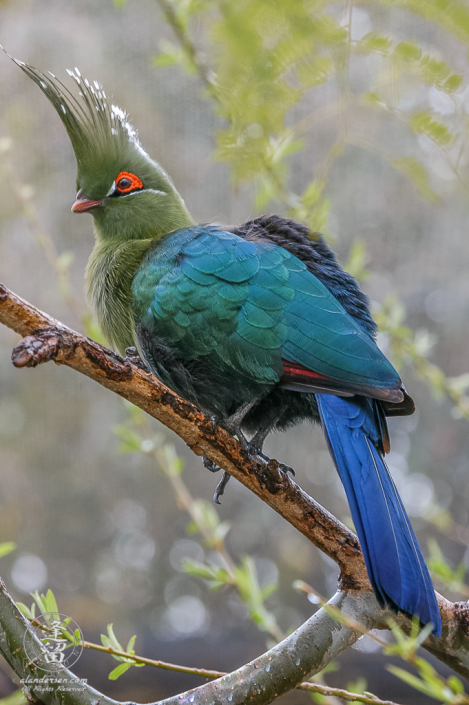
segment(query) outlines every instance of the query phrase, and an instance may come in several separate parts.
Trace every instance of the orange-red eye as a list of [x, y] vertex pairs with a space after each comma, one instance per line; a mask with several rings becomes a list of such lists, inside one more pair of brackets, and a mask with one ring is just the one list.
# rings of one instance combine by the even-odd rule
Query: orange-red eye
[[124, 171], [120, 172], [116, 179], [116, 189], [121, 193], [128, 193], [135, 190], [139, 190], [143, 188], [143, 184], [141, 180], [135, 175], [129, 172]]

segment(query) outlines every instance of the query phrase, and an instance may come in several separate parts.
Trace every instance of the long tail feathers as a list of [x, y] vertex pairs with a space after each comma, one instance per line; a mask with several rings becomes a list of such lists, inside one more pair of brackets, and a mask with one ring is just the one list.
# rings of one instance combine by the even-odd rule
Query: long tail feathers
[[432, 583], [422, 553], [399, 495], [379, 450], [379, 423], [375, 401], [362, 397], [349, 400], [330, 395], [316, 394], [324, 432], [333, 458], [346, 492], [353, 519], [364, 555], [369, 577], [378, 600], [382, 604], [418, 617], [423, 625], [432, 622], [435, 636], [441, 635], [441, 619]]

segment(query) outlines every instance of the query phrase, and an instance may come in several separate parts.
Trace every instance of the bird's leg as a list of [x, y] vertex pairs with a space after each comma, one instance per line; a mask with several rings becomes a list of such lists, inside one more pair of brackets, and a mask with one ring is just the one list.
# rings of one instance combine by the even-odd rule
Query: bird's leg
[[[230, 433], [237, 436], [244, 450], [247, 450], [250, 454], [249, 443], [241, 430], [241, 424], [245, 416], [256, 402], [256, 400], [252, 402], [248, 402], [240, 407], [236, 412], [229, 417], [221, 421], [221, 425]], [[218, 504], [222, 503], [218, 500], [223, 494], [226, 486], [231, 476], [225, 471], [221, 479], [216, 488], [214, 495], [214, 501]], [[207, 457], [203, 457], [203, 464], [210, 472], [216, 472], [220, 470], [219, 466]], [[215, 428], [217, 421], [216, 416], [211, 416], [212, 427]]]
[[[275, 424], [276, 423], [272, 423], [265, 429], [257, 431], [249, 443], [249, 450], [250, 454], [259, 456], [268, 462], [271, 459], [263, 453], [263, 447], [266, 437], [272, 430]], [[280, 469], [287, 473], [289, 473], [293, 476], [295, 476], [295, 472], [293, 468], [283, 463], [279, 463]]]
[[[210, 418], [213, 430], [218, 423], [233, 436], [237, 436], [244, 450], [247, 450], [251, 455], [250, 448], [250, 443], [246, 438], [241, 430], [241, 424], [245, 416], [256, 402], [257, 400], [245, 403], [233, 414], [225, 419], [219, 419], [214, 415]], [[215, 463], [204, 456], [203, 461], [204, 466], [212, 472], [216, 472], [219, 468]]]
[[[216, 463], [205, 456], [202, 457], [204, 467], [208, 469], [211, 473], [219, 472], [220, 468]], [[216, 428], [218, 421], [216, 416], [212, 415], [210, 419], [213, 431]]]
[[246, 415], [255, 404], [257, 403], [258, 399], [250, 402], [247, 402], [241, 406], [230, 416], [222, 421], [222, 426], [232, 435], [236, 435], [243, 449], [249, 451], [249, 443], [241, 429], [241, 425]]

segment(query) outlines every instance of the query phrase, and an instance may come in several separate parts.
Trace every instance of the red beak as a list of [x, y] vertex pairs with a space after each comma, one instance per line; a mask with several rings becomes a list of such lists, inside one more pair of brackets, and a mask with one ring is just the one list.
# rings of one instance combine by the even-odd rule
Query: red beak
[[71, 211], [75, 213], [81, 213], [89, 211], [102, 206], [102, 200], [93, 200], [85, 198], [78, 198], [72, 206]]

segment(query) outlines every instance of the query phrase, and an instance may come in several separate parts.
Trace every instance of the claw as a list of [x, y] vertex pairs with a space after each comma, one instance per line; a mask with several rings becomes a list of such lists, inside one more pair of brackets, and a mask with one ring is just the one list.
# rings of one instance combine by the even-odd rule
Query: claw
[[292, 477], [295, 477], [296, 474], [293, 468], [285, 464], [281, 463], [280, 462], [279, 466], [281, 470], [287, 474], [291, 474]]
[[213, 473], [218, 472], [221, 468], [214, 462], [208, 458], [204, 456], [203, 459], [203, 464], [206, 469]]
[[[291, 467], [283, 463], [279, 463], [278, 466], [280, 470], [287, 474], [291, 474], [292, 477], [295, 477], [296, 474], [294, 469]], [[259, 452], [258, 455], [264, 460], [268, 463], [271, 459], [271, 458], [262, 452]]]
[[213, 498], [215, 503], [221, 505], [219, 499], [224, 493], [225, 488], [231, 476], [225, 471], [224, 472], [222, 478], [218, 484], [215, 491]]
[[136, 347], [133, 346], [126, 348], [125, 352], [127, 360], [139, 368], [143, 370], [148, 372], [150, 371], [148, 367], [144, 361], [140, 356], [138, 352]]

